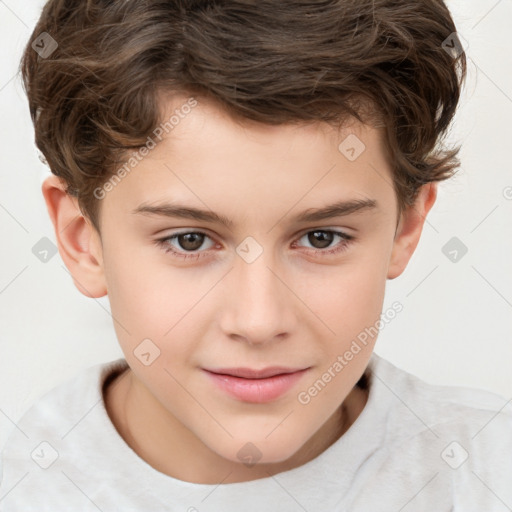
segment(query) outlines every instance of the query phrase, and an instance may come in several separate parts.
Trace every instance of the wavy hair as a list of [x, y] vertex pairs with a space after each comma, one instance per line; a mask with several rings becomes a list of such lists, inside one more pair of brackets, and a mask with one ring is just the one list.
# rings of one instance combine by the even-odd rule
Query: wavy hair
[[[128, 150], [140, 148], [161, 121], [161, 91], [174, 91], [217, 101], [234, 118], [275, 124], [323, 121], [339, 127], [349, 118], [383, 126], [399, 210], [413, 203], [422, 184], [451, 178], [459, 164], [457, 156], [460, 147], [444, 148], [440, 144], [453, 118], [466, 72], [466, 57], [446, 51], [446, 40], [453, 48], [456, 27], [443, 0], [123, 0], [48, 0], [19, 63], [35, 133], [35, 142], [53, 173], [64, 180], [69, 194], [77, 197], [80, 208], [99, 232], [99, 201], [92, 192], [110, 178]], [[45, 59], [31, 45], [45, 31], [59, 44]]]

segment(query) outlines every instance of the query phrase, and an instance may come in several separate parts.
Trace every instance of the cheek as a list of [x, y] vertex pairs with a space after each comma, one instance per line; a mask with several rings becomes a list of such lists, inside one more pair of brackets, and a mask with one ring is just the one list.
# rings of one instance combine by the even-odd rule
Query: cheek
[[[108, 293], [115, 329], [122, 347], [131, 351], [145, 339], [149, 339], [167, 352], [172, 345], [173, 356], [177, 351], [185, 350], [185, 343], [174, 343], [178, 337], [182, 342], [197, 326], [198, 315], [205, 315], [205, 303], [200, 301], [212, 284], [206, 279], [200, 279], [198, 274], [183, 269], [175, 268], [165, 263], [165, 255], [160, 254], [157, 249], [136, 251], [127, 249], [121, 250], [113, 244], [111, 251], [105, 251], [106, 275]], [[125, 258], [123, 254], [130, 254]]]
[[355, 384], [364, 370], [372, 353], [378, 334], [377, 324], [381, 314], [385, 291], [385, 277], [382, 266], [365, 264], [360, 260], [335, 269], [328, 279], [323, 279], [324, 286], [319, 287], [319, 277], [309, 281], [311, 290], [308, 299], [308, 304], [321, 320], [314, 323], [321, 344], [318, 348], [322, 355], [315, 375], [306, 382], [297, 398], [302, 406], [307, 405], [306, 409], [313, 415], [317, 410], [320, 415], [326, 410], [335, 408]]
[[[133, 350], [145, 338], [153, 340], [158, 347], [166, 347], [166, 351], [176, 355], [176, 350], [185, 352], [193, 349], [182, 341], [196, 338], [193, 334], [215, 314], [215, 301], [204, 300], [219, 279], [219, 275], [214, 270], [192, 265], [185, 267], [174, 266], [166, 258], [173, 258], [161, 249], [148, 243], [122, 242], [130, 239], [128, 233], [122, 234], [118, 232], [104, 249], [104, 255], [108, 292], [115, 328], [121, 345]], [[374, 247], [359, 248], [336, 264], [297, 267], [289, 274], [293, 289], [315, 316], [307, 315], [304, 319], [316, 332], [319, 339], [338, 340], [329, 345], [329, 350], [341, 350], [365, 328], [375, 324], [381, 312], [386, 280], [384, 260], [386, 247], [383, 240], [374, 240]], [[227, 283], [221, 283], [209, 298], [218, 293]], [[229, 296], [229, 290], [223, 288], [222, 295]], [[288, 307], [294, 307], [295, 301], [291, 299]], [[181, 340], [181, 344], [172, 341]]]
[[381, 262], [374, 263], [371, 258], [358, 257], [343, 263], [336, 267], [331, 267], [321, 275], [310, 275], [305, 281], [303, 292], [306, 302], [310, 308], [323, 322], [319, 322], [319, 327], [325, 334], [324, 339], [336, 337], [337, 341], [333, 348], [340, 349], [367, 327], [374, 325], [381, 313], [385, 291], [386, 277], [384, 267]]

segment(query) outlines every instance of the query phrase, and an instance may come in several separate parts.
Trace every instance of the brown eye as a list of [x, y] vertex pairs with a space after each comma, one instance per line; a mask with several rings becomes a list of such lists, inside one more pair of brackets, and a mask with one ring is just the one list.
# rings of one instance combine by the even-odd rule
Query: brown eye
[[313, 246], [315, 248], [319, 249], [323, 249], [330, 246], [330, 245], [334, 239], [334, 235], [333, 232], [327, 231], [312, 231], [307, 234], [308, 240]]
[[[351, 241], [354, 240], [354, 237], [343, 232], [331, 230], [313, 230], [304, 234], [299, 240], [306, 239], [310, 247], [306, 246], [302, 246], [316, 254], [323, 255], [335, 254], [342, 251], [347, 248]], [[339, 242], [332, 244], [339, 238]]]
[[205, 236], [200, 233], [192, 232], [194, 233], [189, 233], [181, 234], [176, 236], [176, 240], [181, 248], [187, 251], [194, 251], [199, 249], [202, 245], [204, 241]]
[[[208, 249], [212, 248], [215, 244], [207, 234], [200, 232], [181, 232], [155, 241], [160, 246], [164, 248], [165, 252], [170, 253], [183, 258], [197, 258], [201, 257], [206, 253]], [[211, 240], [210, 246], [209, 246], [200, 250], [206, 240]]]

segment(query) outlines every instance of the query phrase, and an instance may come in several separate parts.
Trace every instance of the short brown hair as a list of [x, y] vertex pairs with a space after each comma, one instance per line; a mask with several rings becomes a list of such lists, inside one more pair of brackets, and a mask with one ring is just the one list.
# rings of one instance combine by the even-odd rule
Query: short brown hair
[[[455, 55], [445, 50], [444, 42], [457, 33], [449, 11], [442, 0], [231, 0], [80, 0], [48, 0], [22, 57], [20, 68], [35, 130], [35, 141], [54, 174], [65, 180], [68, 193], [77, 197], [80, 208], [99, 232], [99, 201], [92, 192], [110, 178], [128, 150], [140, 148], [161, 120], [161, 106], [158, 100], [160, 91], [174, 91], [217, 101], [235, 118], [253, 120], [269, 124], [323, 121], [340, 126], [350, 115], [363, 122], [378, 118], [383, 122], [399, 210], [413, 202], [421, 185], [450, 178], [457, 169], [459, 148], [443, 149], [439, 144], [453, 118], [466, 72], [465, 54]], [[46, 31], [59, 45], [46, 59], [33, 49], [33, 42]], [[373, 115], [364, 105], [373, 104]]]

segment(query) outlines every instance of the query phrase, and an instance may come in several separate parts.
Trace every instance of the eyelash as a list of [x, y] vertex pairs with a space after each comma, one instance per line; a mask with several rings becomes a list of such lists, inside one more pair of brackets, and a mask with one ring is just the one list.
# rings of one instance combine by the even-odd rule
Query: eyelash
[[[183, 259], [192, 258], [197, 259], [201, 258], [206, 251], [189, 253], [183, 253], [174, 249], [168, 242], [186, 234], [199, 234], [211, 239], [211, 237], [205, 233], [200, 231], [187, 231], [178, 233], [159, 239], [155, 240], [156, 244], [164, 249], [165, 253], [171, 253], [176, 256]], [[328, 255], [340, 253], [346, 250], [355, 237], [352, 236], [340, 231], [324, 229], [315, 229], [303, 233], [299, 238], [299, 240], [308, 234], [316, 232], [330, 233], [340, 237], [343, 240], [333, 249], [309, 249], [308, 252], [312, 252], [314, 254]]]

